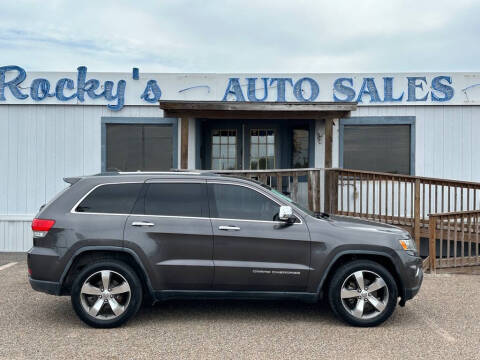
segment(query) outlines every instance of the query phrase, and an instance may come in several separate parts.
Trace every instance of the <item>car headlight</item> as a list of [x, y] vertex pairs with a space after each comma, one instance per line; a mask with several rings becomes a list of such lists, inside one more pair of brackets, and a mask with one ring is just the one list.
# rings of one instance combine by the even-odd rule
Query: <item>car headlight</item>
[[410, 237], [406, 238], [399, 239], [400, 244], [404, 250], [411, 254], [411, 255], [415, 255], [415, 254], [417, 250], [415, 241]]

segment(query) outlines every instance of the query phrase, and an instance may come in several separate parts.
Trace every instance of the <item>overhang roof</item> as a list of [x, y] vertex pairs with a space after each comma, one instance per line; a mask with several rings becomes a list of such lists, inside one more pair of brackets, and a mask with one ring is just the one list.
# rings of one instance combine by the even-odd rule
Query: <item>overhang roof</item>
[[228, 118], [311, 118], [339, 117], [346, 116], [352, 111], [356, 110], [357, 106], [357, 102], [251, 102], [217, 101], [195, 101], [159, 100], [160, 108], [165, 111], [166, 116], [189, 117]]

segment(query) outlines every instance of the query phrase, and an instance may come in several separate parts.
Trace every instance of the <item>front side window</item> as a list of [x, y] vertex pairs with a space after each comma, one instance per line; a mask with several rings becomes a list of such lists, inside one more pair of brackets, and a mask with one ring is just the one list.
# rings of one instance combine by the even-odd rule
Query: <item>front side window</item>
[[275, 202], [257, 191], [243, 186], [224, 184], [209, 184], [210, 211], [213, 218], [253, 220], [274, 221], [278, 220], [279, 205]]
[[345, 125], [343, 139], [343, 168], [350, 169], [391, 173], [398, 174], [411, 174], [411, 130], [410, 125], [387, 125]]
[[76, 212], [97, 213], [128, 214], [130, 213], [143, 184], [141, 183], [126, 183], [124, 184], [112, 184], [102, 185], [94, 189], [75, 209]]
[[177, 216], [196, 217], [204, 217], [208, 216], [207, 211], [206, 185], [199, 183], [150, 183], [146, 192], [144, 203], [144, 214], [149, 215]]

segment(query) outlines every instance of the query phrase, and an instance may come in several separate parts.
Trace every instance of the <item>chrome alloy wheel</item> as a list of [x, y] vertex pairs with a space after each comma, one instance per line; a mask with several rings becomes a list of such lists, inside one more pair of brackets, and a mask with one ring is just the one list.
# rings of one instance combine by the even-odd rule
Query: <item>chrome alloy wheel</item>
[[108, 320], [113, 319], [121, 315], [127, 308], [130, 302], [131, 296], [131, 291], [130, 286], [124, 277], [117, 272], [110, 270], [103, 270], [94, 273], [85, 280], [80, 291], [80, 298], [83, 309], [92, 317], [102, 320]]
[[346, 278], [341, 287], [341, 300], [344, 307], [351, 315], [358, 319], [371, 319], [381, 314], [386, 309], [389, 298], [388, 288], [384, 280], [377, 274], [371, 271], [361, 270], [353, 273]]

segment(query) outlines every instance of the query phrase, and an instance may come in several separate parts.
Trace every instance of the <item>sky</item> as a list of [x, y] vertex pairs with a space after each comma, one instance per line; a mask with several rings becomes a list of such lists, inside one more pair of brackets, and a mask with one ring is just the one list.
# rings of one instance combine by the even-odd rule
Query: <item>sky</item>
[[292, 0], [221, 1], [103, 0], [64, 1], [56, 0], [0, 0], [0, 65], [19, 65], [30, 71], [75, 71], [79, 65], [88, 66], [89, 71], [128, 72], [134, 67], [139, 67], [142, 72], [206, 72], [229, 73], [251, 72], [278, 73], [371, 72], [480, 71], [480, 1], [476, 0], [354, 1]]

